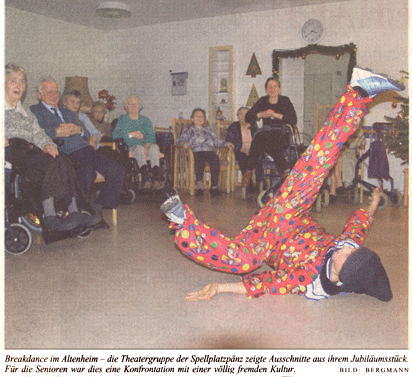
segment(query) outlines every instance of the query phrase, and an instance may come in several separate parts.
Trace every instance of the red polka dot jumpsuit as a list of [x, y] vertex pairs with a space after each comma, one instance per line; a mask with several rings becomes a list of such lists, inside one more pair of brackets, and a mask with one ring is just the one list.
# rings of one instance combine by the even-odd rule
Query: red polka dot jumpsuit
[[[309, 211], [324, 181], [337, 159], [341, 148], [351, 134], [355, 132], [366, 111], [366, 104], [372, 100], [361, 96], [349, 86], [330, 113], [323, 127], [317, 134], [310, 145], [293, 168], [283, 185], [258, 213], [252, 217], [248, 225], [236, 236], [232, 238], [227, 237], [198, 220], [190, 209], [186, 205], [186, 217], [182, 226], [172, 223], [171, 227], [176, 229], [175, 242], [182, 252], [193, 260], [210, 268], [230, 273], [241, 274], [249, 297], [258, 297], [266, 293], [277, 295], [290, 293], [303, 294], [307, 287], [318, 275], [322, 262], [323, 256], [329, 248], [334, 246], [334, 241], [350, 238], [361, 246], [372, 220], [371, 214], [365, 210], [358, 210], [353, 213], [340, 236], [331, 235], [312, 218]], [[262, 265], [263, 261], [274, 269], [258, 274], [249, 273]]]

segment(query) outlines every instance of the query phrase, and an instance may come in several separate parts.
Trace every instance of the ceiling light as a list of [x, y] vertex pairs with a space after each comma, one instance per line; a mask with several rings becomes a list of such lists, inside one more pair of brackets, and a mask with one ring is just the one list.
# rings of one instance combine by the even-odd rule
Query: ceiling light
[[96, 10], [96, 14], [101, 17], [110, 18], [124, 18], [129, 17], [131, 16], [131, 12], [127, 6], [126, 4], [117, 2], [104, 2], [100, 4]]

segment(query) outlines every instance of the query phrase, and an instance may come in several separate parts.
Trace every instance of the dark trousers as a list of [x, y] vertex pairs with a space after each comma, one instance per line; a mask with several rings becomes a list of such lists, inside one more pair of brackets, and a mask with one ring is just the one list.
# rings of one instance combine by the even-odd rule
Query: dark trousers
[[244, 153], [239, 151], [235, 151], [235, 157], [237, 161], [242, 174], [247, 170], [247, 165], [248, 155], [247, 155]]
[[[242, 174], [244, 174], [247, 169], [247, 163], [249, 156], [239, 151], [235, 151], [235, 157], [237, 161]], [[262, 181], [263, 177], [263, 170], [262, 165], [260, 160], [258, 160], [254, 166], [255, 170], [255, 174], [257, 182], [258, 182]]]
[[279, 131], [270, 130], [270, 131], [263, 130], [256, 133], [252, 141], [246, 167], [247, 167], [247, 170], [253, 170], [257, 162], [264, 152], [268, 154], [273, 158], [277, 171], [278, 170], [279, 175], [286, 171], [289, 167], [287, 162], [283, 153], [283, 149], [285, 148], [285, 136]]
[[214, 151], [203, 151], [199, 152], [194, 152], [194, 157], [195, 171], [196, 181], [203, 181], [203, 175], [205, 167], [206, 162], [209, 164], [211, 176], [211, 186], [215, 188], [218, 184], [218, 180], [220, 171], [220, 163], [219, 159], [217, 155]]
[[100, 173], [105, 179], [105, 181], [96, 202], [107, 208], [116, 208], [117, 206], [123, 183], [125, 177], [126, 169], [119, 163], [105, 156], [98, 154], [90, 145], [69, 154], [69, 157], [73, 160], [77, 162], [77, 167], [76, 172], [79, 182], [82, 186], [86, 196], [88, 195], [96, 177], [96, 171]]
[[24, 178], [26, 182], [32, 182], [31, 193], [36, 202], [40, 202], [50, 198], [54, 198], [56, 203], [59, 202], [65, 208], [77, 194], [77, 181], [72, 161], [64, 154], [60, 154], [55, 158], [44, 152], [38, 147], [31, 145], [27, 147], [22, 147], [12, 144], [5, 148], [5, 158], [13, 164], [18, 165], [23, 169]]

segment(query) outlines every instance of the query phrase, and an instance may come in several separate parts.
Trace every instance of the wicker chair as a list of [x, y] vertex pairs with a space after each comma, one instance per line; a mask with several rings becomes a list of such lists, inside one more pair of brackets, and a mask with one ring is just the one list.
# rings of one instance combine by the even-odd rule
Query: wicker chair
[[[191, 120], [179, 119], [172, 119], [172, 128], [174, 143], [173, 147], [174, 155], [174, 163], [173, 176], [174, 187], [184, 191], [188, 191], [191, 195], [195, 195], [196, 185], [194, 163], [194, 157], [191, 148], [186, 149], [182, 146], [175, 145], [176, 141], [184, 130], [186, 128], [192, 124]], [[232, 175], [234, 156], [233, 150], [229, 148], [226, 147], [222, 148], [214, 148], [220, 160], [220, 171], [218, 184], [218, 188], [222, 191], [228, 193], [232, 192]], [[204, 186], [206, 188], [210, 187], [210, 170], [208, 165], [206, 164], [203, 180]]]
[[[240, 168], [234, 153], [232, 153], [233, 158], [232, 165], [231, 189], [231, 191], [234, 191], [236, 187], [240, 186], [241, 184], [241, 177], [242, 177]], [[217, 121], [217, 135], [220, 139], [224, 140], [226, 137], [226, 133], [229, 126], [233, 123], [232, 121], [218, 120]]]

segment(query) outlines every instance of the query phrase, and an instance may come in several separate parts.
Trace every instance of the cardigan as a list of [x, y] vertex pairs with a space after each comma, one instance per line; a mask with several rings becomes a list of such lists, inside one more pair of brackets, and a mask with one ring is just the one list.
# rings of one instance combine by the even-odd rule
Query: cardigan
[[[234, 152], [239, 152], [242, 147], [243, 143], [242, 139], [241, 126], [239, 121], [232, 123], [228, 128], [226, 134], [225, 141], [228, 142], [232, 143], [234, 146]], [[252, 139], [256, 131], [256, 127], [253, 123], [250, 127]]]
[[252, 107], [246, 114], [245, 121], [252, 124], [255, 124], [257, 120], [257, 113], [270, 109], [277, 113], [283, 114], [283, 118], [282, 120], [274, 118], [263, 118], [263, 126], [272, 126], [284, 124], [288, 124], [294, 127], [297, 123], [297, 117], [296, 112], [289, 98], [285, 96], [279, 95], [278, 98], [278, 102], [275, 104], [269, 104], [269, 95], [267, 95], [260, 98]]
[[[150, 119], [140, 114], [137, 120], [131, 119], [128, 114], [122, 114], [119, 118], [115, 128], [112, 133], [112, 139], [122, 138], [129, 147], [137, 145], [141, 145], [143, 146], [148, 143], [152, 144], [156, 144], [156, 136]], [[129, 136], [129, 132], [140, 131], [143, 135], [145, 139], [137, 139]]]
[[30, 111], [26, 111], [20, 101], [19, 101], [15, 109], [5, 101], [5, 125], [4, 130], [6, 139], [17, 138], [21, 138], [33, 144], [42, 149], [48, 144], [56, 146], [52, 140], [39, 125], [37, 119]]
[[226, 147], [226, 142], [219, 139], [217, 136], [208, 125], [203, 125], [202, 127], [198, 127], [191, 125], [185, 129], [176, 141], [176, 145], [182, 145], [186, 142], [189, 143], [194, 153], [195, 152], [210, 151], [214, 151], [214, 147]]

